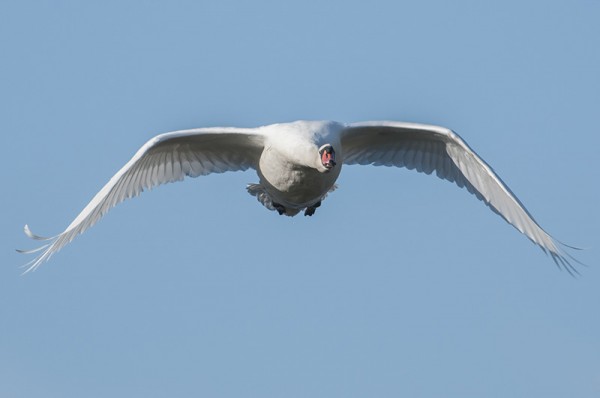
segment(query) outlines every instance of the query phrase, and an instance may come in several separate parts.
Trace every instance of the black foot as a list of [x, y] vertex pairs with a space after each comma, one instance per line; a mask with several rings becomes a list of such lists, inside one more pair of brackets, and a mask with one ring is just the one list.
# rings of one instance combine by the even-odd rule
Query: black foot
[[285, 214], [286, 210], [284, 206], [280, 204], [273, 202], [272, 204], [275, 209], [276, 209], [279, 214], [280, 215], [281, 215]]
[[305, 216], [313, 216], [317, 208], [321, 206], [321, 201], [318, 202], [313, 205], [314, 206], [307, 207], [304, 213]]

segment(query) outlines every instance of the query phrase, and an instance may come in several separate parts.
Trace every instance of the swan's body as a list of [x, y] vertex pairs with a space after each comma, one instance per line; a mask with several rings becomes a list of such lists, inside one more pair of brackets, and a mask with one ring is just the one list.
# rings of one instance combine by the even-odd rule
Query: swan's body
[[292, 217], [304, 209], [306, 215], [312, 215], [328, 193], [333, 190], [343, 164], [367, 164], [404, 167], [428, 174], [435, 172], [437, 176], [464, 187], [550, 255], [556, 263], [571, 272], [575, 271], [555, 240], [542, 229], [516, 197], [486, 163], [452, 130], [436, 126], [396, 122], [372, 122], [345, 124], [329, 121], [299, 121], [291, 123], [269, 125], [253, 129], [231, 128], [204, 128], [161, 134], [147, 142], [135, 155], [100, 191], [67, 228], [60, 234], [50, 238], [35, 236], [25, 225], [25, 233], [35, 240], [48, 240], [49, 244], [23, 253], [42, 252], [27, 265], [28, 271], [34, 269], [95, 223], [114, 205], [147, 189], [166, 183], [181, 180], [186, 176], [196, 176], [255, 168], [259, 177], [259, 184], [250, 184], [247, 189], [267, 208]]
[[304, 209], [316, 205], [332, 189], [341, 171], [341, 164], [329, 170], [321, 164], [318, 154], [319, 150], [323, 145], [330, 144], [335, 147], [339, 147], [339, 138], [335, 137], [344, 126], [333, 122], [301, 122], [267, 126], [262, 129], [267, 139], [260, 157], [257, 170], [260, 182], [254, 189], [262, 189], [271, 201], [271, 204], [263, 202], [269, 208], [273, 207], [273, 203], [282, 206], [280, 213], [292, 216]]

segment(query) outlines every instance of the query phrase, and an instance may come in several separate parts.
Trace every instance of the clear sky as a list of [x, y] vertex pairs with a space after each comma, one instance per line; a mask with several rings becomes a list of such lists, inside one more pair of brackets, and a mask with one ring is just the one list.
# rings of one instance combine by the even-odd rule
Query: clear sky
[[[0, 6], [0, 130], [3, 136], [0, 275], [0, 397], [168, 397], [600, 397], [600, 315], [598, 124], [600, 100], [600, 0], [551, 1], [286, 2], [276, 1], [115, 1], [54, 1], [1, 1]], [[558, 270], [548, 256], [465, 191], [439, 179], [400, 169], [345, 166], [338, 186], [313, 217], [285, 218], [267, 210], [245, 192], [245, 183], [258, 181], [254, 171], [209, 176], [161, 187], [116, 207], [99, 223], [33, 273], [22, 276], [18, 266], [32, 259], [13, 250], [36, 246], [21, 231], [26, 222], [41, 236], [60, 233], [104, 184], [149, 138], [161, 132], [205, 126], [255, 126], [299, 119], [331, 119], [346, 122], [387, 119], [443, 125], [454, 129], [495, 169], [544, 228], [561, 241], [587, 249], [575, 256], [589, 265], [578, 280]]]

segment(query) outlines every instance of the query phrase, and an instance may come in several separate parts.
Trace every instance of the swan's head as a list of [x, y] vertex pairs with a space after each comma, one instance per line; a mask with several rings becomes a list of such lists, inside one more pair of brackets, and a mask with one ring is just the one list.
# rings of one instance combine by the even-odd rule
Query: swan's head
[[334, 168], [336, 164], [335, 157], [335, 152], [331, 144], [325, 144], [319, 148], [319, 152], [320, 160], [325, 172], [330, 170]]

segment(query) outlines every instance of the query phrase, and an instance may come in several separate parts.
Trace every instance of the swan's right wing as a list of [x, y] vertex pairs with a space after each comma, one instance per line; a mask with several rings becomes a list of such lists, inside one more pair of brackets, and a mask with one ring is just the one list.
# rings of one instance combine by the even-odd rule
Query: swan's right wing
[[26, 224], [25, 232], [31, 239], [50, 241], [41, 247], [33, 250], [18, 250], [23, 253], [42, 252], [26, 265], [26, 272], [36, 268], [80, 234], [92, 226], [111, 208], [128, 198], [135, 197], [145, 190], [163, 184], [183, 180], [185, 176], [196, 177], [203, 175], [256, 168], [263, 149], [263, 136], [259, 129], [223, 128], [201, 128], [167, 133], [156, 136], [146, 143], [125, 166], [118, 171], [62, 233], [50, 238], [43, 238], [32, 233]]

